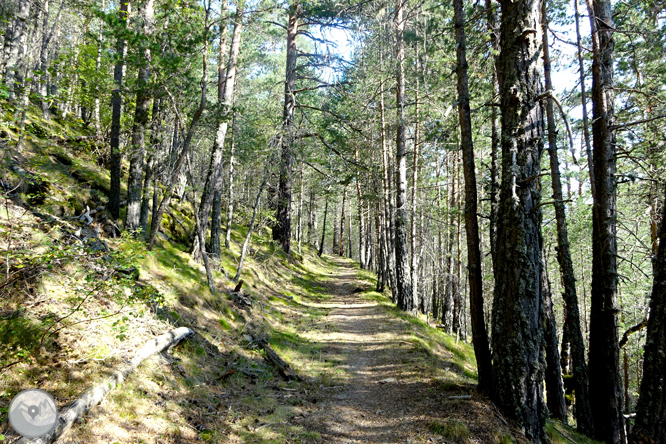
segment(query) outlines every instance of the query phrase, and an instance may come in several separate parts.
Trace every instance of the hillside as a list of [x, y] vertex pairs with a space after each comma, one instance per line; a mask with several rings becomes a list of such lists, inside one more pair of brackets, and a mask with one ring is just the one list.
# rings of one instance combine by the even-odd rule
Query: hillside
[[[152, 252], [110, 220], [102, 209], [92, 215], [92, 224], [79, 216], [104, 204], [109, 175], [103, 166], [104, 145], [94, 140], [80, 122], [64, 120], [45, 121], [30, 112], [25, 151], [14, 151], [17, 134], [5, 125], [1, 179], [4, 196], [0, 217], [3, 274], [0, 290], [0, 441], [15, 442], [5, 415], [10, 400], [21, 390], [32, 386], [52, 393], [61, 409], [132, 356], [134, 351], [152, 338], [176, 327], [190, 327], [196, 334], [173, 349], [148, 359], [102, 402], [68, 432], [60, 442], [95, 443], [170, 443], [209, 442], [230, 443], [387, 442], [526, 443], [520, 432], [507, 423], [489, 401], [474, 392], [476, 372], [472, 348], [419, 319], [396, 310], [387, 295], [374, 292], [374, 276], [350, 260], [335, 256], [318, 257], [312, 246], [304, 245], [301, 254], [285, 255], [263, 226], [253, 237], [240, 294], [232, 292], [239, 250], [248, 228], [234, 225], [232, 244], [213, 265], [216, 295], [209, 292], [203, 266], [192, 261], [187, 251], [187, 233], [193, 231], [192, 208], [188, 202], [174, 202], [165, 221], [157, 248]], [[302, 380], [286, 380], [265, 358], [260, 342], [265, 340]], [[552, 442], [585, 442], [566, 426], [550, 424]]]

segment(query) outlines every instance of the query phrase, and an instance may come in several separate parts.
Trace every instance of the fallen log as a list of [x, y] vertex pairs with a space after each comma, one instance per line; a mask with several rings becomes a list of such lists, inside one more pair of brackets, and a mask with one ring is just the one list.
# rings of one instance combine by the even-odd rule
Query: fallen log
[[99, 383], [94, 385], [68, 406], [61, 411], [58, 418], [58, 422], [54, 431], [42, 437], [34, 439], [24, 438], [19, 439], [15, 444], [50, 444], [54, 442], [70, 429], [75, 422], [81, 418], [104, 399], [110, 391], [123, 382], [133, 370], [137, 368], [144, 360], [178, 343], [192, 335], [193, 331], [186, 327], [182, 327], [168, 332], [149, 341], [140, 349], [136, 353], [129, 363], [122, 366], [113, 373], [110, 377]]
[[294, 380], [298, 381], [302, 381], [302, 378], [291, 369], [290, 365], [286, 362], [273, 350], [265, 339], [260, 339], [255, 341], [264, 349], [265, 355], [265, 359], [271, 364], [276, 367], [281, 375], [290, 381]]

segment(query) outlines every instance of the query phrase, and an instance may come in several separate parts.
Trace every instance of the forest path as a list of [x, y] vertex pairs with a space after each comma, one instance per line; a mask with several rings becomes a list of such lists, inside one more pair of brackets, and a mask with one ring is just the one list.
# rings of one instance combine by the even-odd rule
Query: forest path
[[317, 407], [307, 419], [309, 429], [317, 432], [325, 443], [401, 443], [446, 442], [444, 438], [432, 433], [432, 425], [448, 417], [448, 411], [456, 417], [461, 403], [457, 401], [452, 403], [448, 396], [474, 393], [470, 385], [448, 382], [434, 376], [432, 368], [426, 365], [425, 359], [433, 359], [439, 369], [451, 369], [454, 364], [446, 359], [448, 352], [434, 355], [419, 340], [418, 330], [408, 321], [394, 316], [384, 307], [353, 292], [360, 284], [352, 265], [343, 259], [336, 259], [339, 272], [326, 283], [328, 291], [333, 298], [328, 305], [331, 309], [326, 320], [328, 327], [324, 333], [318, 332], [316, 340], [326, 345], [323, 352], [326, 359], [337, 363], [337, 367], [344, 375], [344, 382], [320, 389], [321, 397]]

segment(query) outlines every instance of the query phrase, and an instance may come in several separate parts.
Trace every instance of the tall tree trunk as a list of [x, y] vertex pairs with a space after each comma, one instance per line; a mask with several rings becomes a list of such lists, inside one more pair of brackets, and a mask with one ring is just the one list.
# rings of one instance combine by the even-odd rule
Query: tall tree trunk
[[32, 2], [31, 0], [18, 0], [16, 6], [16, 13], [10, 25], [7, 26], [7, 31], [4, 40], [4, 50], [2, 64], [0, 72], [4, 77], [5, 84], [9, 89], [11, 97], [14, 98], [15, 83], [21, 59], [21, 49], [28, 36], [28, 26]]
[[492, 367], [488, 336], [485, 328], [484, 315], [482, 269], [477, 212], [477, 190], [470, 107], [467, 68], [463, 0], [454, 0], [453, 4], [454, 8], [457, 63], [457, 82], [459, 115], [465, 184], [465, 222], [467, 246], [469, 287], [470, 291], [470, 308], [473, 342], [478, 370], [478, 384], [479, 390], [485, 393], [491, 393], [492, 387]]
[[[385, 261], [386, 255], [384, 246], [385, 244], [384, 238], [385, 232], [383, 229], [383, 224], [381, 220], [381, 213], [379, 200], [376, 201], [375, 216], [375, 221], [377, 244], [377, 252], [375, 255], [377, 258], [377, 275], [376, 292], [384, 293], [386, 280], [386, 266]], [[379, 192], [379, 185], [377, 188]]]
[[[359, 260], [361, 268], [364, 269], [368, 268], [366, 249], [369, 243], [366, 242], [366, 230], [364, 214], [364, 200], [362, 196], [361, 186], [358, 174], [358, 171], [355, 179], [356, 183], [358, 209], [359, 231]], [[358, 153], [358, 149], [356, 146], [355, 151], [355, 161], [358, 162], [359, 158]], [[372, 232], [371, 226], [372, 225], [369, 221], [367, 232]]]
[[301, 7], [297, 0], [293, 0], [289, 8], [287, 35], [286, 79], [285, 77], [283, 120], [282, 124], [280, 174], [277, 200], [276, 221], [272, 231], [273, 239], [279, 241], [285, 253], [290, 253], [291, 228], [292, 176], [294, 129], [295, 92], [297, 53], [296, 41], [299, 25], [299, 15], [301, 11]]
[[502, 174], [497, 239], [497, 260], [495, 295], [493, 303], [492, 334], [494, 400], [504, 413], [516, 421], [531, 441], [541, 443], [548, 442], [545, 433], [546, 408], [543, 397], [544, 361], [544, 346], [541, 259], [542, 246], [539, 177], [544, 131], [543, 114], [539, 98], [543, 91], [540, 79], [538, 60], [541, 51], [540, 0], [501, 0], [501, 50], [498, 62], [498, 68], [502, 115]]
[[567, 423], [567, 413], [561, 368], [560, 364], [559, 343], [557, 335], [557, 328], [551, 295], [551, 290], [547, 267], [547, 262], [545, 252], [542, 252], [542, 289], [543, 305], [545, 312], [545, 324], [544, 335], [546, 347], [546, 361], [545, 384], [547, 400], [547, 406], [551, 416], [565, 424]]
[[49, 1], [45, 0], [42, 6], [43, 8], [43, 17], [44, 21], [42, 39], [40, 50], [38, 69], [41, 73], [41, 80], [36, 82], [37, 84], [37, 91], [40, 96], [40, 103], [43, 116], [48, 117], [48, 103], [47, 99], [48, 91], [48, 82], [47, 78], [48, 74], [48, 49], [56, 27], [60, 25], [60, 19], [64, 6], [65, 0], [62, 0], [53, 24], [51, 28], [48, 27], [49, 11]]
[[334, 210], [333, 227], [333, 233], [332, 250], [332, 254], [338, 254], [339, 248], [339, 230], [338, 207], [338, 203], [336, 202]]
[[412, 289], [410, 280], [409, 257], [407, 237], [407, 173], [405, 100], [405, 83], [404, 68], [405, 50], [404, 33], [405, 29], [404, 8], [404, 0], [396, 0], [396, 15], [395, 19], [396, 37], [396, 102], [397, 108], [396, 161], [397, 165], [396, 176], [396, 203], [395, 220], [396, 292], [397, 306], [404, 311], [411, 311], [413, 307]]
[[[222, 177], [221, 171], [222, 167], [222, 159], [229, 123], [229, 117], [233, 107], [235, 98], [235, 82], [237, 70], [237, 63], [240, 50], [242, 27], [242, 19], [244, 7], [244, 1], [240, 0], [237, 5], [236, 16], [227, 67], [224, 73], [223, 82], [219, 78], [220, 73], [218, 69], [218, 99], [222, 91], [222, 100], [219, 104], [220, 110], [217, 116], [217, 130], [208, 168], [198, 211], [201, 229], [205, 235], [208, 225], [208, 220], [211, 210], [215, 193], [220, 190]], [[192, 250], [193, 257], [198, 258], [203, 255], [205, 246], [196, 242], [196, 238]]]
[[630, 442], [634, 444], [662, 443], [666, 442], [666, 388], [664, 370], [666, 366], [666, 205], [662, 205], [662, 219], [659, 234], [659, 245], [653, 266], [654, 276], [650, 304], [650, 315], [648, 321], [646, 343], [644, 351], [643, 377], [641, 381], [639, 397], [636, 409], [636, 420], [632, 429]]
[[[499, 149], [500, 141], [498, 127], [498, 107], [492, 106], [490, 110], [491, 114], [491, 150], [490, 205], [489, 233], [490, 239], [491, 257], [494, 270], [496, 266], [496, 250], [497, 228], [500, 184]], [[491, 47], [495, 52], [499, 51], [499, 43], [497, 26], [496, 21], [496, 14], [493, 8], [492, 0], [486, 0], [487, 27], [489, 31]], [[499, 88], [497, 72], [497, 65], [495, 57], [493, 57], [492, 67], [493, 71], [493, 96], [499, 96]]]
[[[382, 151], [382, 179], [384, 218], [383, 216], [384, 228], [384, 238], [385, 263], [387, 279], [392, 290], [395, 290], [395, 275], [394, 271], [395, 259], [395, 249], [393, 224], [394, 202], [391, 196], [390, 152], [388, 148], [384, 99], [384, 81], [380, 81], [380, 135]], [[383, 68], [383, 51], [380, 49], [380, 64]], [[391, 294], [395, 299], [395, 291]]]
[[[572, 363], [574, 389], [576, 402], [575, 413], [577, 428], [581, 433], [592, 435], [592, 422], [589, 397], [587, 366], [585, 359], [585, 345], [580, 326], [580, 319], [575, 281], [575, 277], [568, 236], [564, 200], [560, 175], [557, 147], [557, 131], [552, 99], [547, 99], [546, 110], [548, 126], [548, 147], [557, 231], [557, 257], [560, 267], [562, 282], [564, 289], [563, 296], [566, 314], [563, 329], [566, 333], [566, 342], [563, 335], [562, 349], [570, 348]], [[548, 22], [545, 1], [542, 6], [543, 22], [543, 51], [545, 86], [547, 91], [553, 91], [551, 76], [548, 35], [547, 37]]]
[[455, 209], [457, 205], [456, 201], [457, 169], [458, 165], [457, 156], [457, 152], [449, 151], [447, 158], [448, 170], [450, 186], [447, 188], [450, 193], [448, 209], [448, 234], [446, 258], [446, 278], [445, 299], [443, 307], [443, 318], [446, 331], [450, 334], [457, 334], [456, 322], [456, 299], [458, 295], [459, 288], [455, 279], [455, 262], [454, 258], [456, 231], [456, 214]]
[[582, 42], [579, 23], [580, 19], [578, 0], [574, 0], [575, 18], [575, 25], [577, 41], [577, 56], [579, 68], [580, 87], [582, 112], [583, 133], [588, 164], [588, 168], [590, 179], [590, 184], [593, 196], [595, 193], [595, 184], [593, 158], [590, 139], [587, 106], [587, 98], [585, 82], [585, 69], [584, 64]]
[[[114, 70], [114, 76], [115, 88], [112, 92], [112, 116], [110, 140], [110, 182], [109, 201], [107, 207], [113, 219], [117, 220], [120, 216], [121, 170], [122, 155], [120, 149], [120, 140], [122, 105], [122, 98], [123, 80], [125, 68], [126, 43], [122, 33], [118, 38], [116, 45], [116, 62]], [[127, 27], [127, 21], [129, 6], [129, 0], [119, 2], [119, 19], [123, 27]]]
[[146, 45], [138, 72], [136, 104], [130, 150], [130, 163], [127, 190], [127, 210], [125, 227], [129, 230], [135, 230], [140, 228], [140, 213], [143, 179], [146, 128], [149, 118], [149, 108], [152, 95], [149, 90], [151, 57], [150, 42], [154, 26], [154, 0], [145, 0], [141, 12], [143, 20], [143, 34], [148, 41], [144, 43]]
[[[417, 257], [417, 219], [416, 221], [418, 203], [417, 200], [417, 186], [419, 170], [419, 145], [420, 141], [419, 102], [419, 89], [420, 85], [419, 78], [420, 74], [419, 51], [419, 46], [417, 43], [415, 53], [415, 58], [416, 70], [414, 106], [415, 117], [414, 132], [412, 174], [412, 182], [411, 199], [412, 205], [410, 217], [410, 276], [412, 287], [412, 293], [414, 309], [416, 311], [419, 306], [419, 289]], [[419, 36], [417, 26], [416, 34], [417, 40]]]
[[299, 255], [301, 252], [301, 248], [303, 233], [303, 225], [302, 221], [303, 215], [303, 206], [304, 188], [303, 167], [301, 163], [299, 182], [299, 194], [297, 204], [297, 217], [298, 221], [297, 230], [297, 242]]
[[313, 246], [317, 251], [319, 247], [317, 232], [318, 219], [317, 221], [317, 210], [316, 193], [314, 187], [310, 189], [309, 221], [308, 226], [308, 240]]
[[[100, 101], [101, 89], [99, 83], [96, 83], [94, 87], [95, 93], [93, 113], [95, 128], [95, 134], [100, 137], [101, 134], [100, 105]], [[102, 52], [102, 39], [104, 27], [104, 20], [100, 20], [99, 30], [97, 36], [97, 51], [95, 67], [97, 73], [101, 72]], [[104, 12], [106, 1], [102, 0], [101, 9]]]
[[221, 254], [221, 243], [220, 243], [222, 216], [222, 194], [221, 189], [215, 192], [213, 199], [211, 215], [211, 226], [210, 243], [207, 249], [212, 257], [219, 258]]
[[234, 193], [234, 181], [235, 171], [234, 167], [235, 159], [235, 137], [236, 125], [235, 127], [236, 118], [235, 113], [232, 122], [232, 136], [229, 153], [228, 188], [227, 213], [225, 241], [225, 246], [228, 250], [230, 248], [231, 232], [233, 219], [234, 203], [235, 196]]
[[343, 192], [343, 197], [341, 205], [340, 218], [339, 241], [339, 255], [344, 258], [345, 240], [344, 236], [345, 234], [345, 225], [346, 219], [345, 206], [347, 199], [347, 186], [345, 186]]
[[590, 401], [594, 426], [594, 437], [609, 444], [625, 443], [623, 409], [623, 399], [619, 362], [617, 290], [616, 185], [616, 163], [615, 132], [612, 128], [614, 121], [613, 60], [614, 41], [611, 0], [593, 0], [590, 22], [592, 31], [593, 51], [593, 82], [592, 91], [593, 113], [593, 153], [595, 189], [593, 197], [593, 255], [591, 297], [589, 354], [589, 379]]
[[245, 258], [247, 249], [253, 232], [261, 196], [267, 184], [270, 170], [269, 166], [271, 162], [268, 158], [267, 160], [263, 180], [254, 202], [252, 216], [246, 237], [242, 247], [236, 274], [234, 278], [234, 283], [238, 283], [242, 272], [243, 263]]
[[322, 256], [324, 248], [324, 244], [326, 231], [326, 222], [328, 210], [328, 194], [325, 201], [324, 218], [323, 216], [322, 230], [321, 241], [319, 246], [318, 255], [320, 257]]

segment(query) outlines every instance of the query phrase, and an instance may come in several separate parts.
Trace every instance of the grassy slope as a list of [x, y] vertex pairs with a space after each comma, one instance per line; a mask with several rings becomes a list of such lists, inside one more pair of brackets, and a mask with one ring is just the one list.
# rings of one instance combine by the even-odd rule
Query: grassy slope
[[[149, 360], [69, 434], [77, 441], [89, 443], [126, 442], [311, 442], [318, 437], [294, 419], [302, 418], [317, 400], [318, 388], [342, 382], [346, 377], [334, 358], [322, 359], [321, 345], [302, 333], [309, 330], [331, 328], [325, 320], [326, 282], [337, 271], [334, 264], [305, 245], [302, 256], [286, 257], [270, 240], [266, 230], [254, 235], [251, 254], [246, 262], [243, 291], [253, 299], [252, 308], [233, 302], [228, 277], [233, 275], [246, 227], [234, 226], [231, 249], [225, 250], [215, 269], [218, 295], [212, 296], [207, 289], [203, 269], [184, 252], [182, 230], [169, 215], [163, 224], [168, 240], [163, 239], [154, 252], [146, 252], [144, 245], [129, 238], [109, 239], [114, 228], [102, 219], [87, 227], [72, 217], [103, 203], [109, 173], [96, 164], [103, 151], [102, 146], [53, 142], [46, 135], [73, 137], [87, 134], [79, 122], [60, 120], [46, 121], [30, 112], [26, 152], [20, 154], [5, 150], [0, 179], [21, 191], [0, 210], [0, 232], [5, 280], [0, 296], [0, 407], [3, 413], [12, 397], [22, 388], [39, 387], [51, 392], [62, 407], [114, 368], [151, 336], [179, 325], [195, 328], [197, 336], [169, 352]], [[410, 320], [414, 347], [423, 351], [419, 364], [428, 370], [427, 377], [439, 378], [442, 384], [469, 383], [475, 376], [472, 348], [395, 309], [385, 296], [368, 290], [364, 296], [383, 305], [395, 315]], [[276, 351], [308, 382], [285, 382], [266, 364], [251, 335], [265, 336]], [[171, 214], [191, 228], [191, 207], [176, 203]], [[4, 103], [1, 126], [15, 141], [16, 135], [10, 122], [12, 110]], [[438, 369], [435, 356], [444, 352], [452, 356], [456, 369]], [[359, 269], [359, 285], [370, 288], [373, 276]], [[562, 429], [566, 437], [553, 442], [581, 442], [569, 429]], [[448, 437], [450, 426], [433, 423], [433, 431]], [[0, 432], [9, 438], [7, 419], [1, 415]], [[6, 149], [11, 144], [0, 140]]]

